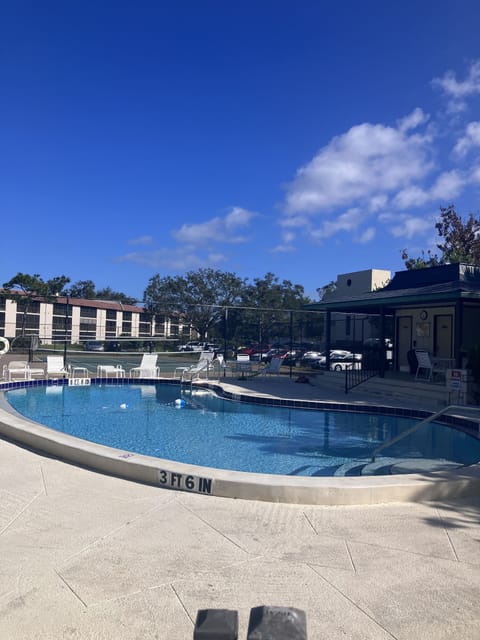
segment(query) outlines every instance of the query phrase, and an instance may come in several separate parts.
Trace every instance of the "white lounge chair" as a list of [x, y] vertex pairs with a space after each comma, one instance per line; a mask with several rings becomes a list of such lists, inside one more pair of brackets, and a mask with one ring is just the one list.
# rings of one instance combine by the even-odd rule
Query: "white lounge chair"
[[62, 356], [47, 356], [47, 363], [46, 374], [47, 378], [54, 377], [66, 377], [70, 374], [69, 369], [64, 367], [64, 361]]
[[29, 366], [27, 361], [11, 361], [3, 366], [3, 378], [8, 381], [12, 381], [14, 379], [30, 380], [30, 371]]
[[251, 373], [252, 369], [250, 358], [249, 354], [238, 354], [236, 357], [236, 361], [233, 362], [232, 367], [232, 373], [240, 373], [242, 376], [247, 373]]
[[189, 367], [182, 372], [181, 381], [192, 381], [199, 378], [204, 374], [207, 379], [209, 372], [212, 368], [212, 363], [214, 355], [214, 352], [202, 352], [197, 363]]
[[157, 365], [157, 360], [158, 356], [155, 354], [143, 354], [141, 362], [139, 366], [131, 368], [129, 374], [130, 377], [145, 378], [155, 378], [159, 377], [160, 369]]
[[283, 361], [283, 359], [278, 357], [273, 357], [267, 364], [264, 369], [260, 371], [260, 375], [277, 375], [280, 373], [280, 369]]

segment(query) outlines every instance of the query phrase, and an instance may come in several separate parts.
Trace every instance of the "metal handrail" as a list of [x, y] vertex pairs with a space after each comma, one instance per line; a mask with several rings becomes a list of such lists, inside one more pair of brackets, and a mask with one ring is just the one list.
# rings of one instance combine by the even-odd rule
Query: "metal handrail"
[[375, 462], [377, 456], [379, 452], [404, 438], [417, 430], [426, 424], [430, 423], [450, 410], [458, 410], [467, 411], [469, 410], [478, 412], [478, 408], [462, 406], [463, 405], [449, 405], [432, 415], [387, 441], [378, 446], [372, 453], [371, 462]]
[[386, 368], [385, 363], [385, 354], [383, 351], [367, 349], [362, 352], [361, 366], [357, 367], [354, 360], [351, 366], [345, 366], [345, 393], [375, 376], [384, 377], [384, 373]]
[[350, 390], [364, 382], [374, 377], [379, 375], [379, 371], [375, 369], [371, 369], [367, 370], [363, 369], [358, 369], [354, 367], [353, 362], [351, 366], [345, 366], [345, 395]]

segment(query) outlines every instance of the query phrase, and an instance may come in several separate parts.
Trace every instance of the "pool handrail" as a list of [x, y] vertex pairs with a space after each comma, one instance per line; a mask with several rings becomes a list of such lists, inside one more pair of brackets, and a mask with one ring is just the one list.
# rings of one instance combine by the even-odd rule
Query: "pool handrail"
[[[384, 442], [373, 450], [371, 457], [371, 462], [375, 462], [379, 452], [401, 440], [425, 425], [435, 420], [451, 410], [474, 410], [478, 412], [478, 407], [471, 407], [459, 405], [450, 405], [445, 407], [416, 424], [414, 426], [407, 429], [385, 442]], [[479, 427], [480, 429], [480, 422]]]

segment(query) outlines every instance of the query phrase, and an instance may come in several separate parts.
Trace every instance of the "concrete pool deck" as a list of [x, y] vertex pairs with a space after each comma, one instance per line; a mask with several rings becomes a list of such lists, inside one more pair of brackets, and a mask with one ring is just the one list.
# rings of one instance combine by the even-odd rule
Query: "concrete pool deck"
[[[96, 473], [26, 450], [0, 438], [0, 637], [15, 640], [154, 638], [173, 640], [191, 640], [197, 611], [206, 608], [225, 608], [239, 611], [239, 640], [245, 640], [250, 609], [263, 604], [300, 608], [307, 614], [308, 639], [397, 640], [478, 640], [480, 624], [480, 496], [423, 503], [396, 503], [368, 506], [312, 506], [238, 500], [163, 490]], [[245, 383], [228, 381], [234, 388], [245, 389], [255, 383], [255, 393], [303, 396], [319, 390], [287, 380], [264, 379]]]

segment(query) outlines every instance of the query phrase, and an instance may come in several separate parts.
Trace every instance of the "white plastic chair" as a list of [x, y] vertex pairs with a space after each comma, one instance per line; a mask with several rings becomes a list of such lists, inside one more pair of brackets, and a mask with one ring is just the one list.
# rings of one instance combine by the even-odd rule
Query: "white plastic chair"
[[430, 381], [432, 377], [433, 366], [428, 351], [424, 350], [416, 349], [415, 354], [418, 363], [417, 370], [415, 376], [415, 380], [423, 380]]
[[125, 370], [119, 365], [97, 365], [97, 377], [114, 378], [125, 378]]
[[46, 374], [47, 378], [54, 377], [66, 377], [70, 374], [69, 369], [64, 367], [64, 361], [62, 356], [47, 356], [47, 363]]
[[12, 381], [14, 378], [26, 380], [30, 380], [31, 379], [29, 366], [27, 361], [15, 361], [11, 360], [8, 364], [4, 365], [3, 370], [3, 378], [8, 381]]
[[160, 369], [157, 365], [157, 360], [158, 356], [155, 354], [143, 354], [141, 362], [139, 366], [131, 368], [129, 374], [130, 377], [148, 378], [155, 378], [159, 377]]
[[261, 371], [261, 375], [276, 375], [280, 373], [280, 369], [283, 361], [283, 359], [278, 357], [273, 357], [267, 364], [263, 370]]
[[236, 359], [232, 366], [232, 373], [240, 373], [243, 375], [247, 373], [251, 373], [252, 367], [250, 359], [250, 355], [246, 354], [237, 354]]
[[223, 354], [218, 354], [212, 361], [212, 367], [216, 377], [219, 379], [223, 376], [225, 376], [227, 367]]
[[202, 352], [197, 363], [189, 367], [182, 372], [181, 381], [192, 381], [201, 377], [202, 374], [205, 374], [205, 377], [208, 378], [208, 373], [212, 367], [212, 363], [214, 355], [214, 352]]

